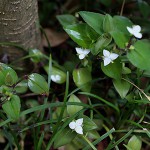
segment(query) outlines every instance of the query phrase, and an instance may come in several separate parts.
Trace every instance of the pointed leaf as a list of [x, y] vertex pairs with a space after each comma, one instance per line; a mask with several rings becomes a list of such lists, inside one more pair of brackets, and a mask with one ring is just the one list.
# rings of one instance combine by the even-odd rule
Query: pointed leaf
[[58, 15], [57, 18], [60, 23], [63, 27], [65, 27], [69, 25], [73, 25], [73, 24], [77, 23], [77, 20], [73, 15], [67, 14], [63, 15]]
[[87, 132], [98, 128], [96, 124], [93, 122], [95, 121], [93, 121], [88, 117], [84, 115], [83, 117], [84, 121], [83, 126], [83, 131], [86, 133]]
[[72, 130], [68, 128], [63, 129], [60, 133], [59, 136], [58, 135], [54, 142], [54, 148], [57, 148], [67, 144], [71, 142], [75, 137], [77, 135], [76, 132], [72, 132]]
[[109, 14], [106, 14], [103, 21], [103, 28], [104, 32], [108, 33], [114, 30], [113, 19]]
[[75, 42], [80, 46], [84, 48], [89, 48], [92, 43], [92, 39], [89, 39], [91, 38], [87, 35], [86, 30], [87, 32], [87, 24], [83, 23], [80, 24], [70, 25], [64, 28], [65, 30], [72, 39], [74, 42]]
[[123, 80], [113, 80], [113, 83], [116, 90], [118, 92], [122, 99], [125, 98], [130, 88], [130, 85], [127, 81]]
[[97, 13], [90, 12], [86, 11], [80, 11], [79, 13], [85, 22], [90, 26], [98, 33], [101, 35], [103, 32], [103, 28], [102, 24], [103, 24], [104, 15]]
[[[77, 113], [78, 112], [83, 109], [83, 106], [73, 105], [67, 105], [67, 111], [69, 115], [70, 116], [71, 116]], [[74, 102], [81, 103], [80, 99], [76, 96], [73, 94], [72, 94], [69, 99], [68, 102]]]
[[102, 34], [95, 44], [95, 46], [91, 51], [92, 54], [95, 55], [96, 55], [100, 52], [107, 46], [109, 45], [112, 40], [112, 37], [108, 34]]

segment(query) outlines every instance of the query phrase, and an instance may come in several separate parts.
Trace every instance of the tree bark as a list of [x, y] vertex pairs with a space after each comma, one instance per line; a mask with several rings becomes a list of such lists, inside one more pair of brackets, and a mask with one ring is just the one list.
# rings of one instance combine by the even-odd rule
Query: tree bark
[[[0, 0], [0, 43], [12, 43], [17, 44], [23, 46], [24, 49], [35, 48], [39, 48], [41, 43], [40, 36], [40, 34], [38, 24], [38, 13], [37, 0]], [[7, 57], [9, 61], [10, 62], [11, 62], [25, 55], [25, 51], [22, 50], [18, 48], [6, 45], [1, 45], [0, 48], [0, 55], [3, 59]], [[22, 65], [24, 64], [23, 62]]]

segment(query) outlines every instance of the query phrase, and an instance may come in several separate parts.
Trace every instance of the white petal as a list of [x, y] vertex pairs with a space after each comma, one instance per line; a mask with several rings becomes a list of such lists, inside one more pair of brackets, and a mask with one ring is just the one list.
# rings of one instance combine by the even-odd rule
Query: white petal
[[103, 55], [106, 57], [109, 57], [110, 56], [110, 52], [109, 51], [104, 49], [103, 51]]
[[111, 53], [109, 57], [111, 60], [115, 60], [119, 55], [114, 53]]
[[83, 122], [83, 118], [79, 118], [81, 119], [77, 119], [76, 122], [76, 126], [81, 126]]
[[77, 126], [75, 129], [75, 131], [79, 134], [83, 134], [83, 130], [82, 126]]
[[58, 82], [61, 78], [60, 75], [56, 75], [56, 79]]
[[86, 55], [84, 54], [80, 54], [79, 57], [79, 59], [84, 59]]
[[76, 127], [76, 123], [77, 122], [73, 121], [69, 123], [69, 127], [72, 129], [75, 129]]
[[55, 75], [51, 75], [51, 80], [55, 82], [56, 80], [56, 79]]
[[141, 37], [142, 39], [142, 34], [140, 33], [135, 33], [134, 35], [135, 37], [140, 39]]
[[106, 66], [110, 63], [111, 63], [112, 60], [109, 58], [104, 58], [104, 66]]
[[130, 34], [133, 34], [133, 29], [129, 27], [127, 27], [127, 31], [128, 30]]
[[83, 49], [81, 48], [75, 48], [77, 53], [79, 54], [83, 54]]
[[86, 55], [89, 54], [90, 50], [86, 49], [84, 51], [83, 49], [83, 53]]
[[133, 25], [133, 33], [139, 33], [141, 31], [141, 27], [139, 25], [135, 25], [134, 27]]

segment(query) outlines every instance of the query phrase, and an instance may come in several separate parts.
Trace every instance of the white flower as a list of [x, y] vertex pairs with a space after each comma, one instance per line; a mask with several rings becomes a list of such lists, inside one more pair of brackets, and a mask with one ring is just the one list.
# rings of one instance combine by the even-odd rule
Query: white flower
[[127, 26], [127, 31], [128, 29], [129, 33], [133, 35], [137, 38], [142, 38], [142, 34], [140, 33], [141, 31], [141, 27], [138, 25], [133, 25], [132, 28], [128, 27]]
[[108, 65], [110, 63], [114, 61], [112, 60], [115, 60], [119, 55], [115, 53], [111, 53], [107, 50], [104, 49], [103, 51], [104, 59], [104, 66]]
[[78, 119], [69, 123], [69, 127], [73, 130], [74, 130], [79, 134], [83, 134], [83, 130], [82, 126], [83, 122], [83, 118], [79, 118], [81, 119]]
[[75, 48], [77, 53], [79, 57], [79, 59], [84, 59], [86, 56], [87, 55], [89, 54], [90, 50], [86, 49], [79, 48]]
[[61, 78], [60, 75], [51, 75], [51, 80], [54, 82], [60, 81]]

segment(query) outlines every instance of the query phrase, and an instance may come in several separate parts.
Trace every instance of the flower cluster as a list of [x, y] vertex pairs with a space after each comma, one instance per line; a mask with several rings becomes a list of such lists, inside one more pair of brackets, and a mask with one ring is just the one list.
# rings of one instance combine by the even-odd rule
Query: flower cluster
[[115, 53], [110, 53], [109, 51], [104, 49], [103, 52], [103, 53], [104, 66], [106, 66], [109, 64], [114, 62], [112, 61], [115, 60], [119, 55]]
[[83, 118], [81, 118], [76, 120], [75, 120], [69, 123], [69, 127], [73, 130], [77, 132], [75, 133], [82, 134], [83, 134], [83, 130], [82, 125], [83, 127], [82, 123], [83, 125]]
[[84, 59], [86, 56], [87, 55], [90, 53], [90, 50], [86, 49], [78, 48], [76, 48], [76, 51], [78, 55], [79, 59]]
[[[115, 53], [112, 53], [105, 49], [104, 48], [103, 53], [104, 66], [106, 66], [111, 63], [113, 63], [114, 60], [118, 58], [119, 55]], [[131, 35], [135, 36], [137, 38], [142, 38], [142, 34], [140, 33], [141, 31], [141, 27], [138, 25], [133, 25], [131, 29], [131, 27], [127, 27], [127, 29]], [[88, 49], [76, 48], [76, 51], [79, 57], [80, 60], [81, 58], [81, 60], [85, 58], [90, 52], [90, 50]]]
[[138, 25], [133, 25], [132, 28], [128, 27], [127, 28], [127, 29], [131, 35], [135, 36], [135, 37], [140, 39], [141, 37], [142, 39], [142, 34], [140, 33], [141, 31], [141, 27]]

